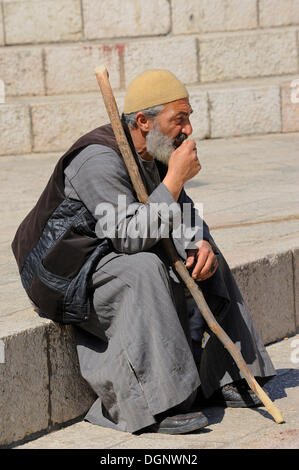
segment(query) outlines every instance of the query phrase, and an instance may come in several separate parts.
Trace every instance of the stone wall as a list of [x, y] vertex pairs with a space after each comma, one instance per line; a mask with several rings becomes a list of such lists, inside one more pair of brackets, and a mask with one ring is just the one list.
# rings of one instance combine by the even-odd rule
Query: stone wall
[[[137, 74], [148, 68], [169, 68], [188, 86], [195, 111], [193, 119], [194, 135], [198, 139], [299, 131], [299, 103], [293, 102], [291, 85], [299, 76], [299, 0], [143, 0], [1, 0], [0, 5], [0, 77], [5, 82], [6, 102], [0, 106], [1, 154], [15, 154], [31, 152], [63, 151], [83, 133], [107, 121], [94, 72], [94, 67], [104, 62], [109, 71], [111, 81], [121, 112], [124, 92], [129, 81]], [[17, 130], [18, 137], [12, 137]]]

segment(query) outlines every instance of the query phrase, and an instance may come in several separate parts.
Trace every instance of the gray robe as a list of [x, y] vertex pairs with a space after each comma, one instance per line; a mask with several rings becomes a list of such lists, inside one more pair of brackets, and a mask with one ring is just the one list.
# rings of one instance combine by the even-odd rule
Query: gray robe
[[[183, 190], [177, 203], [161, 180], [155, 163], [139, 159], [149, 196], [146, 205], [138, 202], [124, 164], [118, 155], [111, 149], [97, 145], [91, 145], [81, 152], [65, 170], [65, 192], [67, 196], [81, 200], [98, 220], [97, 233], [101, 236], [107, 228], [107, 220], [98, 210], [98, 204], [111, 204], [117, 211], [117, 217], [109, 219], [110, 238], [113, 246], [112, 252], [102, 258], [93, 275], [93, 310], [89, 320], [76, 328], [77, 348], [81, 372], [98, 397], [84, 419], [96, 424], [132, 433], [156, 422], [155, 415], [184, 402], [201, 385], [204, 395], [209, 397], [217, 388], [240, 378], [239, 370], [223, 346], [213, 334], [208, 336], [199, 365], [196, 361], [192, 345], [199, 341], [203, 323], [200, 313], [197, 308], [189, 309], [193, 302], [182, 283], [173, 270], [161, 247], [161, 230], [149, 231], [155, 217], [152, 213], [153, 203], [162, 203], [169, 208], [169, 226], [171, 233], [179, 224], [184, 202], [192, 202]], [[193, 209], [199, 227], [193, 241], [203, 237], [210, 242], [218, 258], [219, 267], [213, 276], [200, 284], [210, 308], [230, 337], [239, 348], [252, 373], [257, 377], [271, 378], [275, 373], [274, 367], [254, 326], [250, 315], [226, 262], [211, 236], [206, 225], [200, 226], [200, 220]], [[175, 246], [182, 259], [186, 259], [186, 247], [192, 246], [183, 238], [174, 238]], [[162, 228], [166, 211], [156, 213], [156, 227]], [[118, 195], [126, 196], [126, 208], [118, 206]], [[142, 237], [136, 237], [136, 228], [147, 228]]]

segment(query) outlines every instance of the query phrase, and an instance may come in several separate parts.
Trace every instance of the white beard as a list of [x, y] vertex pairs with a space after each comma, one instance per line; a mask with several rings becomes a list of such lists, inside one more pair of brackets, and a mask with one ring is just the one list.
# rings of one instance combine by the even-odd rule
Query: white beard
[[146, 137], [146, 147], [147, 151], [152, 157], [161, 162], [168, 165], [169, 159], [172, 153], [175, 149], [174, 140], [167, 136], [163, 134], [158, 125], [154, 124], [152, 128], [148, 133]]

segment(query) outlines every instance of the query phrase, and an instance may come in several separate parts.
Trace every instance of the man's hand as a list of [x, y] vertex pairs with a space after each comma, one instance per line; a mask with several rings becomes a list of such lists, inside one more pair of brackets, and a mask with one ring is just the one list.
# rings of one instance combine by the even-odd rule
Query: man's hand
[[168, 170], [163, 182], [177, 202], [180, 193], [185, 183], [196, 175], [200, 171], [201, 167], [197, 156], [196, 143], [192, 140], [185, 140], [177, 149], [172, 152], [168, 164]]
[[173, 151], [169, 159], [168, 166], [168, 173], [172, 175], [175, 179], [179, 177], [183, 184], [194, 177], [200, 170], [201, 166], [197, 156], [196, 144], [194, 140], [185, 140], [180, 146]]
[[189, 269], [193, 267], [192, 278], [196, 280], [201, 281], [205, 280], [211, 277], [215, 272], [218, 266], [217, 258], [212, 249], [211, 245], [207, 241], [203, 240], [195, 244], [198, 246], [198, 249], [187, 250], [186, 268]]

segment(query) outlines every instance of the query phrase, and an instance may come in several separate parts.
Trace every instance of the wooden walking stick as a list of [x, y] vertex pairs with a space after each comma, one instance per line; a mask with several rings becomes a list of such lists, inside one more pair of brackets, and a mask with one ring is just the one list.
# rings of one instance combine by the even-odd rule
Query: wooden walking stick
[[[198, 285], [190, 275], [182, 260], [180, 259], [171, 240], [166, 238], [161, 240], [166, 251], [175, 269], [188, 288], [210, 329], [218, 338], [231, 355], [252, 391], [258, 396], [274, 419], [276, 423], [282, 423], [284, 420], [280, 411], [274, 404], [257, 382], [251, 373], [240, 352], [226, 333], [218, 323], [208, 306]], [[107, 69], [103, 64], [95, 68], [95, 73], [103, 98], [107, 112], [111, 122], [115, 137], [139, 201], [143, 203], [147, 203], [148, 195], [140, 175], [139, 170], [126, 136], [121, 122], [117, 105], [111, 88]]]

